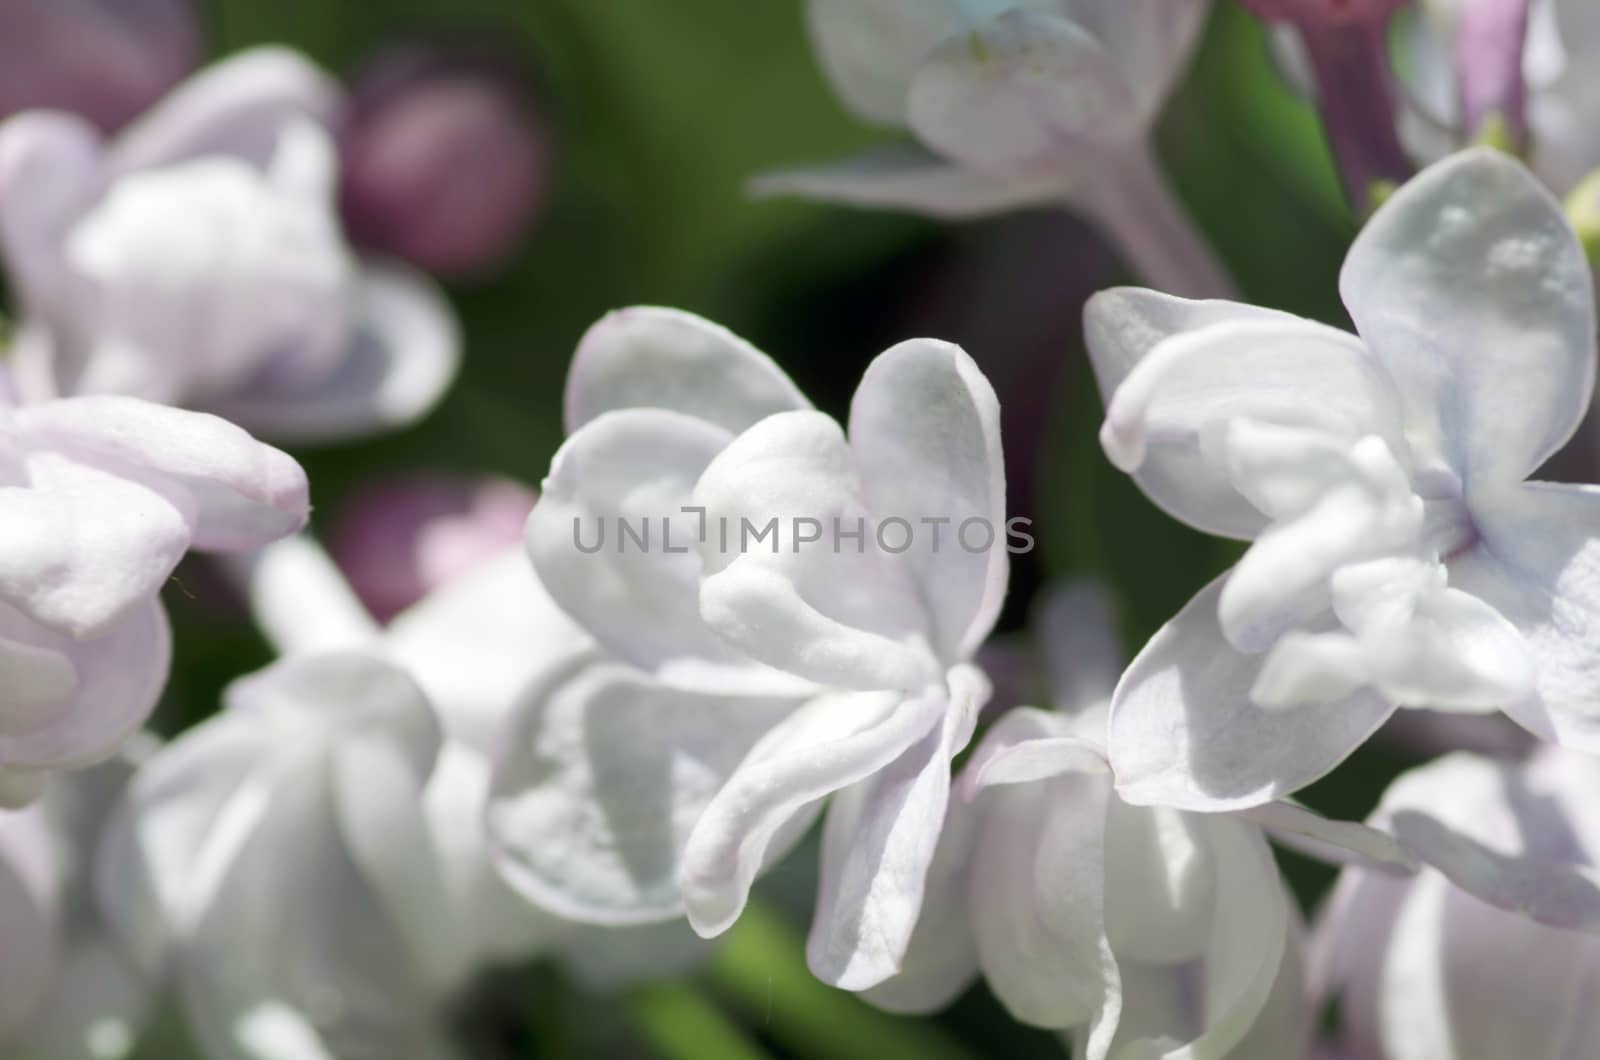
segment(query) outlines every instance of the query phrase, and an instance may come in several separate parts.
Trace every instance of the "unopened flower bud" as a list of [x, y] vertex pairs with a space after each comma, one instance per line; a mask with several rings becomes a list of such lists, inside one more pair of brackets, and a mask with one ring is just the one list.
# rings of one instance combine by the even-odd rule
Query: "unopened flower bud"
[[545, 199], [549, 178], [550, 148], [547, 129], [533, 108], [522, 78], [501, 65], [461, 56], [405, 51], [384, 56], [357, 79], [343, 132], [344, 172], [342, 202], [348, 225], [357, 240], [408, 259], [435, 273], [456, 275], [478, 272], [500, 263], [515, 249]]

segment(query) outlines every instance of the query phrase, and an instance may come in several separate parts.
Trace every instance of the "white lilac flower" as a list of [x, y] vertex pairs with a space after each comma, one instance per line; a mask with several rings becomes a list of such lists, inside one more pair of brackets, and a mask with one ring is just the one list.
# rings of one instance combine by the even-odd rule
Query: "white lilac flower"
[[459, 342], [455, 320], [439, 292], [426, 279], [394, 265], [361, 262], [346, 243], [337, 216], [338, 158], [326, 127], [340, 99], [332, 81], [292, 52], [264, 48], [233, 57], [196, 74], [125, 131], [108, 140], [77, 116], [47, 111], [25, 112], [0, 125], [0, 249], [22, 317], [13, 358], [24, 398], [111, 393], [206, 409], [270, 437], [313, 439], [358, 435], [408, 423], [430, 409], [454, 376]]
[[229, 552], [256, 549], [299, 528], [308, 516], [308, 486], [296, 462], [220, 419], [120, 397], [85, 397], [11, 406], [0, 385], [0, 690], [0, 802], [15, 804], [32, 798], [52, 769], [81, 767], [107, 758], [146, 719], [166, 681], [171, 638], [157, 594], [188, 549]]
[[1278, 312], [1224, 302], [1189, 302], [1135, 289], [1102, 293], [1087, 308], [1088, 343], [1107, 403], [1103, 448], [1161, 508], [1202, 530], [1253, 542], [1237, 566], [1202, 592], [1142, 650], [1116, 691], [1109, 752], [1124, 799], [1206, 811], [1250, 806], [1304, 786], [1334, 767], [1401, 705], [1450, 711], [1505, 713], [1544, 739], [1600, 751], [1597, 549], [1600, 495], [1594, 488], [1524, 481], [1569, 438], [1589, 405], [1595, 372], [1596, 323], [1590, 271], [1559, 205], [1518, 162], [1482, 148], [1433, 166], [1395, 194], [1362, 231], [1345, 263], [1340, 287], [1358, 336]]
[[808, 0], [811, 32], [824, 72], [847, 107], [868, 122], [908, 131], [917, 143], [897, 145], [829, 166], [770, 174], [756, 181], [761, 194], [791, 194], [861, 206], [898, 208], [948, 218], [967, 218], [1038, 204], [1070, 203], [1103, 229], [1151, 284], [1193, 297], [1225, 295], [1231, 283], [1168, 190], [1148, 145], [1152, 124], [1183, 71], [1211, 5], [1203, 0]]
[[440, 746], [439, 726], [423, 693], [404, 672], [378, 658], [353, 652], [287, 660], [229, 687], [223, 712], [173, 740], [139, 769], [107, 827], [97, 866], [99, 900], [126, 947], [148, 975], [170, 975], [194, 1039], [212, 1060], [296, 1055], [359, 1058], [451, 1056], [438, 1019], [445, 993], [461, 973], [462, 939], [446, 911], [444, 884], [428, 838], [422, 792]]
[[1497, 1060], [1513, 1056], [1591, 1056], [1600, 1053], [1600, 1013], [1591, 1002], [1600, 964], [1600, 838], [1592, 812], [1600, 792], [1600, 759], [1548, 746], [1523, 765], [1456, 754], [1404, 775], [1387, 793], [1372, 822], [1429, 851], [1443, 871], [1428, 869], [1408, 880], [1347, 869], [1318, 919], [1309, 976], [1323, 1002], [1338, 1004], [1340, 1055], [1361, 1060]]
[[605, 987], [678, 969], [704, 955], [703, 945], [682, 925], [601, 933], [532, 907], [497, 876], [481, 824], [499, 723], [524, 684], [590, 643], [543, 594], [520, 547], [455, 578], [379, 631], [328, 560], [308, 540], [291, 538], [254, 557], [249, 590], [265, 632], [287, 652], [278, 664], [229, 688], [225, 712], [182, 735], [149, 761], [135, 778], [108, 832], [98, 867], [100, 898], [123, 939], [149, 973], [172, 976], [195, 1036], [213, 1060], [309, 1055], [349, 1057], [450, 1056], [445, 1017], [476, 974], [498, 964], [552, 954], [586, 982]]
[[[918, 340], [894, 347], [870, 365], [853, 401], [848, 432], [807, 403], [773, 362], [725, 330], [685, 313], [645, 308], [615, 313], [592, 328], [577, 352], [567, 391], [568, 440], [556, 457], [528, 525], [528, 546], [544, 586], [611, 656], [579, 660], [528, 695], [498, 766], [488, 820], [510, 878], [536, 901], [567, 916], [603, 923], [642, 923], [687, 915], [702, 935], [720, 934], [740, 915], [753, 879], [797, 839], [827, 796], [840, 794], [825, 829], [821, 895], [808, 956], [822, 979], [856, 989], [894, 972], [911, 930], [948, 796], [950, 760], [965, 745], [989, 687], [970, 659], [997, 617], [1008, 572], [1003, 473], [994, 394], [968, 355], [948, 344]], [[638, 547], [622, 537], [621, 522], [651, 535], [652, 547]], [[604, 548], [590, 548], [599, 526], [609, 535]], [[771, 535], [755, 541], [743, 531], [770, 527]]]
[[1241, 817], [1132, 806], [1116, 797], [1104, 746], [1107, 704], [1121, 663], [1103, 594], [1086, 584], [1059, 591], [1046, 603], [1040, 633], [1056, 709], [1018, 708], [1002, 716], [985, 734], [962, 775], [929, 880], [922, 918], [899, 974], [868, 993], [869, 1000], [896, 1011], [927, 1012], [944, 1006], [980, 972], [1015, 1019], [1041, 1027], [1071, 1030], [1077, 1055], [1093, 1060], [1162, 1056], [1214, 1060], [1277, 1060], [1304, 1054], [1310, 1024], [1301, 997], [1300, 923], [1260, 829]]
[[94, 900], [93, 871], [95, 852], [107, 814], [141, 758], [151, 750], [150, 741], [133, 741], [122, 755], [94, 769], [52, 778], [39, 802], [22, 810], [0, 811], [0, 875], [8, 958], [0, 978], [0, 1046], [10, 1055], [67, 1060], [118, 1060], [133, 1053], [149, 1015], [156, 984], [127, 958], [105, 923]]

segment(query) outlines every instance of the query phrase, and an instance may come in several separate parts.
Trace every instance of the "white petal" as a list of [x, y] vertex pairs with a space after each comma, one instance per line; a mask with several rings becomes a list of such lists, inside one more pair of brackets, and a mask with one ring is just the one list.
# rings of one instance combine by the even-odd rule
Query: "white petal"
[[1524, 771], [1515, 765], [1456, 753], [1405, 774], [1387, 791], [1374, 821], [1393, 831], [1402, 844], [1477, 899], [1555, 928], [1600, 933], [1600, 841], [1582, 842], [1588, 794], [1600, 776], [1593, 763], [1581, 758], [1582, 806], [1563, 805], [1567, 797], [1548, 772]]
[[[709, 464], [694, 490], [694, 504], [705, 510], [708, 530], [700, 548], [705, 568], [700, 589], [700, 613], [710, 627], [747, 655], [792, 674], [835, 687], [915, 691], [940, 680], [942, 668], [930, 645], [930, 615], [913, 578], [912, 556], [931, 551], [932, 536], [904, 515], [874, 512], [857, 472], [855, 456], [835, 422], [819, 412], [790, 412], [772, 416], [741, 434]], [[840, 537], [842, 531], [859, 534], [852, 540]]]
[[34, 1014], [19, 1042], [22, 1055], [64, 1060], [120, 1060], [131, 1052], [149, 1020], [154, 992], [152, 981], [136, 972], [112, 940], [96, 937], [72, 944], [54, 978], [52, 991], [43, 1008]]
[[1265, 829], [1271, 838], [1303, 854], [1337, 864], [1352, 864], [1371, 870], [1398, 875], [1411, 875], [1420, 867], [1417, 858], [1387, 832], [1358, 822], [1329, 819], [1291, 800], [1281, 800], [1242, 811], [1239, 816]]
[[758, 740], [795, 708], [792, 701], [694, 693], [665, 687], [624, 665], [586, 657], [556, 670], [527, 691], [509, 722], [495, 770], [485, 817], [500, 869], [510, 883], [535, 903], [572, 919], [605, 924], [644, 923], [679, 916], [684, 905], [678, 882], [686, 841], [707, 807]]
[[30, 406], [17, 412], [16, 423], [28, 445], [56, 448], [82, 462], [96, 464], [172, 495], [193, 520], [193, 544], [195, 548], [223, 551], [252, 551], [303, 527], [309, 512], [309, 490], [304, 471], [289, 455], [259, 442], [234, 425], [214, 416], [168, 408], [133, 399], [107, 396], [75, 398]]
[[139, 605], [153, 599], [189, 546], [192, 511], [185, 496], [171, 498], [130, 479], [54, 453], [36, 453], [27, 458], [31, 488], [0, 487], [0, 600], [40, 623], [77, 637], [101, 636]]
[[1262, 709], [1249, 699], [1263, 667], [1263, 657], [1237, 653], [1225, 639], [1216, 616], [1222, 579], [1203, 590], [1141, 650], [1118, 686], [1112, 707], [1109, 750], [1121, 797], [1133, 803], [1206, 811], [1233, 810], [1259, 805], [1303, 787], [1333, 768], [1366, 739], [1395, 709], [1368, 689], [1332, 702], [1307, 704], [1291, 711]]
[[918, 68], [934, 47], [966, 25], [960, 4], [945, 0], [808, 0], [807, 11], [812, 38], [823, 69], [835, 91], [852, 110], [867, 120], [890, 125], [904, 125], [908, 91]]
[[557, 454], [526, 528], [526, 544], [540, 579], [552, 597], [610, 652], [675, 686], [719, 692], [785, 692], [803, 688], [805, 683], [756, 664], [724, 642], [700, 618], [701, 561], [696, 548], [704, 517], [683, 511], [708, 464], [732, 439], [724, 429], [680, 413], [653, 409], [630, 409], [602, 415], [573, 434]]
[[[91, 641], [76, 641], [40, 630], [42, 643], [71, 660], [77, 678], [73, 691], [52, 710], [53, 718], [46, 723], [0, 740], [0, 763], [26, 767], [81, 767], [105, 760], [148, 719], [166, 683], [171, 657], [171, 634], [165, 613], [157, 599], [142, 601], [102, 637]], [[0, 630], [10, 625], [13, 616], [0, 617]]]
[[0, 963], [0, 1035], [11, 1036], [31, 1018], [48, 995], [61, 955], [62, 944], [58, 888], [61, 884], [53, 844], [46, 820], [38, 810], [0, 813], [0, 927], [6, 939], [7, 959]]
[[941, 725], [931, 730], [882, 770], [833, 797], [824, 828], [820, 890], [807, 948], [808, 964], [819, 980], [843, 989], [863, 990], [884, 982], [900, 969], [922, 910], [923, 896], [949, 801], [951, 748]]
[[1022, 707], [1009, 710], [991, 725], [963, 771], [961, 789], [963, 799], [976, 800], [986, 788], [1031, 783], [1070, 773], [1105, 775], [1110, 770], [1100, 743], [1074, 734], [1072, 722], [1062, 714]]
[[639, 306], [610, 313], [590, 328], [580, 343], [569, 372], [565, 396], [566, 430], [573, 432], [606, 412], [635, 408], [664, 409], [701, 419], [735, 433], [774, 413], [811, 407], [795, 385], [769, 357], [726, 329], [694, 314], [667, 308]]
[[101, 191], [102, 143], [99, 132], [81, 117], [53, 111], [25, 111], [0, 123], [0, 246], [15, 292], [30, 317], [39, 314], [50, 320], [71, 310], [77, 289], [62, 251], [68, 230]]
[[909, 123], [921, 139], [939, 151], [974, 167], [990, 171], [1022, 168], [1127, 140], [1144, 132], [1140, 98], [1114, 53], [1078, 23], [1050, 14], [1013, 9], [938, 46], [916, 71], [909, 94]]
[[751, 885], [761, 868], [772, 861], [774, 841], [793, 820], [818, 801], [878, 773], [943, 722], [949, 702], [942, 690], [932, 690], [919, 698], [903, 699], [896, 693], [840, 693], [821, 696], [799, 708], [763, 736], [704, 809], [684, 849], [680, 880], [691, 924], [708, 938], [729, 928], [742, 911]]
[[773, 171], [759, 176], [750, 183], [750, 191], [758, 197], [789, 196], [868, 209], [897, 209], [950, 221], [970, 220], [1064, 199], [1066, 182], [1060, 174], [1045, 168], [1020, 174], [995, 174], [957, 165], [914, 144], [878, 148], [832, 163]]
[[1108, 806], [1104, 855], [1108, 890], [1115, 895], [1106, 902], [1107, 933], [1118, 958], [1165, 964], [1178, 964], [1201, 955], [1208, 942], [1217, 896], [1215, 891], [1217, 871], [1205, 818], [1162, 807], [1136, 807], [1114, 798]]
[[906, 553], [931, 614], [935, 645], [949, 663], [969, 659], [992, 629], [1004, 599], [1008, 577], [1004, 463], [1001, 448], [998, 398], [975, 362], [958, 347], [929, 339], [901, 343], [876, 358], [866, 371], [852, 402], [848, 436], [872, 511], [943, 530], [942, 541]]
[[[1195, 830], [1209, 850], [1216, 874], [1214, 884], [1216, 904], [1200, 974], [1204, 995], [1197, 1012], [1192, 1002], [1151, 1011], [1133, 979], [1123, 989], [1125, 1008], [1110, 1055], [1148, 1055], [1152, 1047], [1161, 1047], [1163, 1056], [1223, 1059], [1252, 1031], [1272, 995], [1287, 948], [1291, 927], [1289, 903], [1272, 857], [1258, 830], [1226, 817], [1200, 816]], [[1110, 907], [1127, 897], [1109, 880], [1106, 901]], [[1181, 1049], [1169, 1051], [1173, 1041], [1185, 1042]], [[1177, 968], [1168, 968], [1165, 975], [1181, 974]], [[1124, 961], [1129, 973], [1138, 965]]]
[[1552, 484], [1533, 484], [1500, 493], [1473, 513], [1481, 542], [1449, 562], [1451, 585], [1484, 601], [1519, 631], [1535, 667], [1536, 693], [1503, 706], [1512, 718], [1542, 738], [1587, 751], [1600, 751], [1600, 660], [1595, 639], [1600, 630], [1600, 542], [1595, 532], [1600, 526], [1600, 489]]
[[487, 753], [502, 721], [520, 695], [541, 672], [593, 643], [549, 596], [535, 576], [524, 550], [515, 547], [452, 579], [394, 618], [383, 635], [386, 648], [426, 692], [449, 735]]
[[194, 75], [119, 135], [109, 158], [117, 173], [170, 164], [203, 155], [234, 154], [264, 166], [276, 147], [281, 129], [288, 123], [307, 116], [325, 123], [331, 122], [341, 101], [341, 92], [331, 78], [293, 50], [270, 45], [241, 52]]
[[1053, 1029], [1075, 1026], [1093, 1018], [1119, 990], [1119, 975], [1104, 929], [1105, 884], [1103, 842], [1109, 786], [1103, 777], [1070, 774], [1039, 783], [998, 789], [991, 797], [972, 871], [972, 918], [982, 967], [991, 989], [1016, 1020]]
[[360, 272], [355, 295], [355, 325], [342, 359], [333, 372], [312, 382], [264, 379], [235, 392], [208, 401], [207, 407], [265, 436], [288, 441], [321, 442], [357, 438], [408, 427], [432, 411], [457, 377], [463, 342], [456, 315], [441, 290], [423, 274], [394, 263], [368, 264]]
[[[1194, 301], [1139, 288], [1119, 288], [1101, 292], [1090, 299], [1084, 310], [1086, 342], [1101, 392], [1108, 404], [1131, 372], [1165, 339], [1225, 321], [1266, 321], [1291, 326], [1306, 323], [1288, 314], [1227, 301]], [[1265, 522], [1260, 512], [1240, 496], [1221, 469], [1207, 465], [1197, 448], [1186, 439], [1170, 444], [1152, 443], [1134, 474], [1134, 478], [1156, 504], [1173, 516], [1210, 533], [1239, 538], [1252, 538]]]
[[1592, 278], [1585, 256], [1558, 202], [1522, 165], [1500, 151], [1484, 148], [1454, 156], [1424, 172], [1391, 197], [1364, 228], [1348, 256], [1341, 279], [1341, 292], [1361, 335], [1382, 360], [1404, 395], [1410, 431], [1472, 486], [1516, 481], [1535, 469], [1569, 438], [1588, 406], [1594, 385], [1597, 332]]
[[978, 973], [977, 948], [970, 924], [971, 876], [984, 813], [961, 798], [950, 799], [932, 861], [928, 867], [917, 924], [895, 975], [866, 991], [863, 996], [874, 1005], [895, 1013], [928, 1014], [943, 1008], [965, 990]]

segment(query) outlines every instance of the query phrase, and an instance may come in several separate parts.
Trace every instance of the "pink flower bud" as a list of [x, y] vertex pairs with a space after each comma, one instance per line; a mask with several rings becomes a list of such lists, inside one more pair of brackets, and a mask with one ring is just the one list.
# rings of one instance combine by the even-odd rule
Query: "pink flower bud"
[[457, 275], [479, 272], [500, 263], [515, 249], [545, 199], [549, 179], [550, 147], [546, 126], [533, 109], [526, 86], [514, 70], [478, 58], [406, 50], [382, 57], [357, 78], [343, 132], [344, 175], [341, 199], [348, 225], [356, 240], [406, 258], [434, 273]]
[[201, 48], [199, 29], [190, 0], [17, 0], [0, 5], [0, 117], [36, 107], [75, 111], [107, 132], [121, 127], [162, 96], [198, 64]]
[[386, 621], [450, 579], [520, 543], [524, 523], [537, 495], [512, 481], [421, 474], [384, 481], [359, 493], [346, 507], [329, 536], [329, 549], [362, 601], [380, 621]]

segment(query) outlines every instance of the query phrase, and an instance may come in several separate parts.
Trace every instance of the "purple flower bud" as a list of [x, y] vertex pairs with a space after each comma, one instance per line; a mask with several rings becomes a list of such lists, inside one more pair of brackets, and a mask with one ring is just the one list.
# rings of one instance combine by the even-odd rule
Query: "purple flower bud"
[[1244, 6], [1263, 19], [1289, 22], [1306, 26], [1330, 26], [1382, 22], [1410, 0], [1241, 0]]
[[477, 57], [404, 50], [382, 57], [357, 78], [342, 135], [344, 166], [342, 204], [350, 230], [357, 240], [401, 256], [431, 271], [452, 276], [477, 272], [498, 264], [512, 252], [545, 199], [549, 180], [550, 146], [546, 125], [534, 110], [524, 81], [512, 68]]
[[200, 32], [190, 0], [12, 0], [0, 5], [0, 118], [26, 109], [51, 108], [79, 113], [107, 132], [121, 127], [162, 96], [198, 64], [201, 50]]
[[520, 542], [524, 523], [537, 498], [533, 492], [510, 480], [421, 474], [384, 481], [361, 492], [346, 508], [332, 530], [328, 548], [365, 605], [384, 622], [447, 581]]

